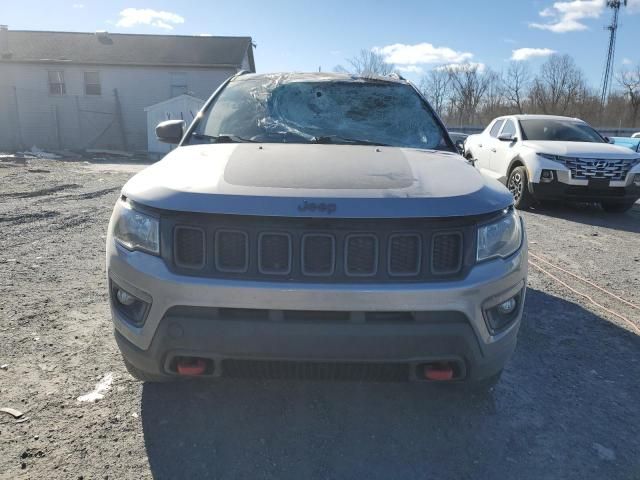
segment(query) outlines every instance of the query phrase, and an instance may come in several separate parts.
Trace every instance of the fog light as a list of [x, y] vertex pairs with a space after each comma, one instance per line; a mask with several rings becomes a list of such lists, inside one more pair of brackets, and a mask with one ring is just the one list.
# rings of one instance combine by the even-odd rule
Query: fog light
[[485, 318], [487, 326], [491, 334], [496, 334], [506, 329], [518, 316], [522, 295], [522, 290], [518, 294], [504, 301], [485, 310]]
[[635, 186], [640, 187], [640, 174], [635, 174], [633, 182]]
[[548, 183], [553, 181], [554, 179], [554, 174], [553, 170], [546, 170], [546, 169], [541, 171], [541, 182]]
[[515, 298], [511, 298], [506, 301], [498, 305], [497, 309], [500, 314], [503, 315], [508, 315], [514, 311], [517, 305], [517, 302]]
[[121, 289], [117, 289], [116, 297], [119, 303], [125, 306], [131, 306], [136, 301], [136, 297]]
[[118, 285], [111, 281], [110, 289], [111, 293], [111, 303], [114, 309], [118, 311], [123, 318], [128, 322], [137, 327], [139, 327], [143, 325], [150, 307], [150, 303], [130, 293], [123, 289]]

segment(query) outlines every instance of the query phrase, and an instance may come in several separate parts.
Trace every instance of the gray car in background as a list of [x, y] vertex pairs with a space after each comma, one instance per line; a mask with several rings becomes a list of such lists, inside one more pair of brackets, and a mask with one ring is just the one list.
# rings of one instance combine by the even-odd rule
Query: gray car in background
[[156, 129], [160, 140], [180, 144], [170, 155], [133, 177], [123, 188], [109, 224], [106, 258], [110, 300], [116, 339], [130, 373], [141, 380], [158, 381], [197, 377], [251, 377], [411, 381], [487, 385], [496, 380], [515, 347], [525, 298], [527, 271], [527, 245], [523, 222], [513, 207], [513, 197], [497, 180], [488, 179], [459, 155], [434, 111], [412, 84], [398, 78], [353, 76], [344, 74], [242, 74], [231, 78], [213, 95], [189, 129], [177, 121], [164, 122]]

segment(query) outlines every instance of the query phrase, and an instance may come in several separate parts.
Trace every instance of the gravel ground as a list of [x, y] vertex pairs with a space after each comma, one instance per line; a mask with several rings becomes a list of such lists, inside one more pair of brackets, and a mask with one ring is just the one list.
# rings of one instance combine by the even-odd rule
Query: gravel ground
[[[0, 478], [114, 478], [248, 478], [478, 479], [491, 478], [640, 479], [640, 311], [624, 301], [640, 304], [640, 205], [625, 215], [606, 215], [595, 207], [548, 207], [525, 214], [533, 260], [524, 320], [517, 351], [492, 393], [480, 396], [414, 384], [230, 381], [168, 385], [139, 384], [126, 374], [113, 339], [105, 289], [104, 248], [106, 225], [121, 185], [141, 166], [91, 164], [84, 162], [0, 159], [0, 408], [12, 407], [25, 413], [19, 420], [0, 412]], [[111, 373], [112, 387], [95, 403], [77, 401]], [[621, 298], [613, 297], [547, 264], [545, 260], [586, 278]]]

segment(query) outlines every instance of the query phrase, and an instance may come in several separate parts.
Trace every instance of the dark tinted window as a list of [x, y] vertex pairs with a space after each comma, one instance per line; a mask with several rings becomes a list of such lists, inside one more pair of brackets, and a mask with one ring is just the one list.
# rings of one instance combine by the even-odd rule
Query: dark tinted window
[[517, 135], [516, 134], [516, 130], [514, 122], [511, 120], [506, 120], [506, 121], [501, 133], [504, 134], [509, 134], [513, 136]]
[[411, 148], [452, 150], [447, 141], [445, 133], [431, 109], [410, 85], [397, 82], [365, 79], [356, 80], [278, 75], [258, 77], [240, 77], [234, 80], [224, 89], [196, 127], [196, 136], [208, 138], [225, 135], [252, 141], [280, 143], [307, 143], [327, 139], [334, 143], [374, 142], [378, 144]]
[[493, 137], [497, 137], [499, 131], [504, 121], [502, 120], [497, 120], [494, 124], [490, 131], [490, 135]]
[[568, 119], [525, 119], [520, 121], [522, 131], [524, 140], [557, 141], [591, 142], [600, 143], [604, 143], [604, 139], [591, 127], [585, 123]]

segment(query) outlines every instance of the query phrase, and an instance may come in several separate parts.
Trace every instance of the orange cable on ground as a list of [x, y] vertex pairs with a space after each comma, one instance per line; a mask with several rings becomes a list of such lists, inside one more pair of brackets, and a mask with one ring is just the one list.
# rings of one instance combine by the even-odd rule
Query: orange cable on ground
[[586, 294], [580, 292], [576, 290], [560, 279], [541, 267], [530, 260], [529, 259], [529, 264], [547, 275], [561, 284], [574, 293], [585, 298], [591, 302], [591, 303], [605, 311], [621, 319], [629, 325], [640, 335], [640, 327], [633, 322], [622, 315], [615, 312], [596, 302], [593, 298]]
[[530, 252], [529, 251], [529, 255], [537, 260], [542, 262], [573, 277], [603, 292], [635, 309], [640, 310], [640, 306], [636, 305], [605, 289], [601, 287], [589, 280], [573, 273], [558, 266], [557, 266], [541, 257]]

